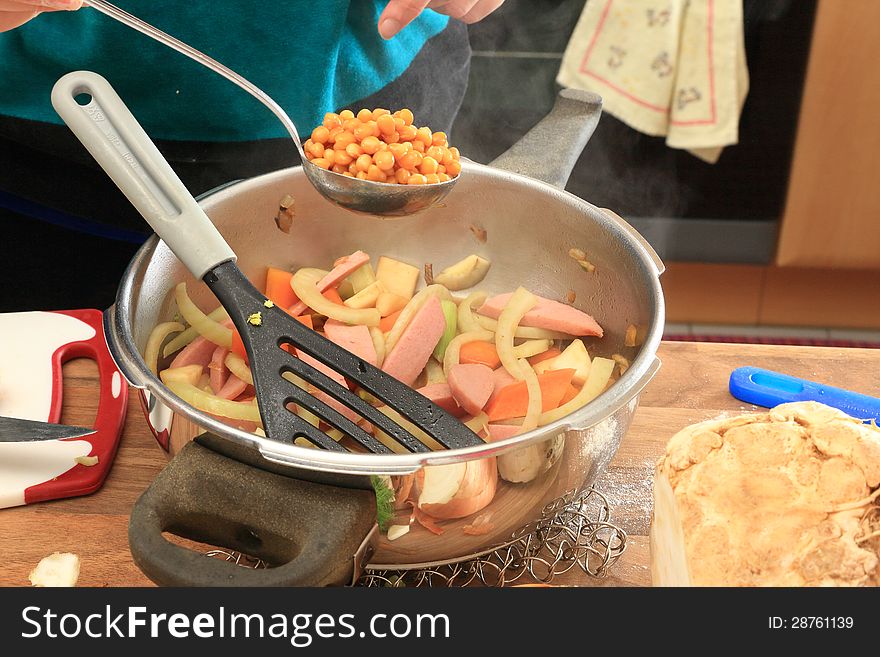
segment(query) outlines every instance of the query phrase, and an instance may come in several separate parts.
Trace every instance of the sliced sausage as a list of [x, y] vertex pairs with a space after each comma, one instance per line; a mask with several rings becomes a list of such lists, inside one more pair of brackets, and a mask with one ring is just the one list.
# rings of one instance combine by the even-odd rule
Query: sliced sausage
[[491, 402], [496, 395], [506, 386], [516, 383], [517, 381], [506, 369], [506, 368], [502, 366], [493, 371], [493, 391], [488, 402]]
[[455, 400], [450, 387], [447, 383], [433, 383], [416, 390], [418, 392], [448, 412], [456, 416], [460, 416], [464, 415], [464, 411]]
[[[593, 317], [577, 309], [565, 304], [538, 296], [536, 306], [526, 313], [519, 324], [523, 326], [535, 327], [569, 334], [575, 336], [603, 336], [603, 330]], [[497, 319], [513, 293], [506, 293], [488, 299], [478, 310], [480, 314]]]
[[408, 385], [412, 385], [426, 364], [446, 328], [446, 322], [440, 301], [436, 296], [431, 296], [422, 308], [417, 312], [397, 343], [385, 359], [382, 370]]
[[196, 364], [206, 366], [211, 360], [217, 345], [203, 337], [199, 336], [181, 350], [171, 363], [170, 367], [175, 368]]
[[368, 328], [362, 325], [350, 325], [329, 318], [324, 325], [324, 331], [328, 339], [372, 365], [376, 366], [378, 361], [376, 349]]
[[296, 356], [320, 372], [324, 374], [344, 387], [349, 388], [343, 375], [327, 366], [311, 356], [298, 349], [294, 349]]
[[229, 374], [229, 371], [225, 364], [226, 355], [230, 352], [225, 347], [217, 346], [213, 353], [211, 360], [208, 366], [210, 378], [210, 385], [214, 394], [218, 394], [226, 382]]
[[[349, 387], [343, 375], [320, 362], [311, 356], [299, 350], [296, 350], [296, 356], [341, 385], [346, 388]], [[339, 412], [351, 421], [356, 423], [362, 419], [359, 415], [323, 391], [312, 389], [310, 394], [325, 403]]]
[[448, 384], [456, 401], [464, 410], [473, 415], [479, 414], [492, 394], [494, 387], [494, 378], [493, 371], [488, 366], [481, 364], [456, 364], [451, 367], [448, 374]]
[[[350, 255], [342, 257], [334, 263], [334, 268], [317, 283], [316, 287], [322, 292], [336, 285], [359, 268], [370, 261], [370, 256], [362, 251], [356, 251]], [[305, 303], [299, 301], [287, 311], [294, 316], [302, 314], [308, 307]]]
[[216, 393], [218, 397], [230, 400], [234, 399], [243, 393], [247, 387], [247, 383], [231, 373], [222, 388]]
[[311, 394], [315, 397], [342, 414], [346, 418], [355, 423], [361, 422], [363, 418], [357, 413], [323, 391], [313, 390]]

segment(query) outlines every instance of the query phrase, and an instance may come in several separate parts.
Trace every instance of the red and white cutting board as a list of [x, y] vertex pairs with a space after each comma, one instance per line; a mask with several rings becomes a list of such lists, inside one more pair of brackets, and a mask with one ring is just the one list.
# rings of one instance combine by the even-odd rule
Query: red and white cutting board
[[[0, 415], [37, 421], [60, 422], [63, 394], [62, 363], [81, 356], [96, 361], [100, 378], [100, 395], [94, 434], [79, 438], [36, 442], [0, 442], [0, 508], [92, 493], [100, 488], [108, 473], [116, 452], [127, 408], [128, 386], [112, 360], [106, 346], [102, 323], [102, 312], [95, 310], [71, 310], [51, 312], [0, 313]], [[92, 467], [79, 464], [73, 459], [80, 456], [98, 456], [98, 463]]]

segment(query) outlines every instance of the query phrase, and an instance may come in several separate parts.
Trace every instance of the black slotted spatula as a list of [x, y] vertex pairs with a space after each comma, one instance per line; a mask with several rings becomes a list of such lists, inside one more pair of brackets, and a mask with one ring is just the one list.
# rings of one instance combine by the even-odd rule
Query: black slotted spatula
[[195, 277], [202, 279], [219, 299], [241, 336], [250, 359], [257, 398], [267, 437], [284, 443], [303, 438], [326, 450], [347, 451], [339, 443], [287, 408], [289, 403], [299, 404], [373, 453], [388, 453], [392, 451], [344, 415], [293, 382], [297, 376], [363, 417], [411, 452], [431, 451], [422, 441], [348, 389], [281, 347], [288, 343], [351, 380], [409, 420], [420, 430], [447, 448], [469, 447], [485, 442], [461, 422], [406, 385], [306, 327], [278, 307], [266, 306], [266, 297], [255, 289], [235, 264], [236, 256], [104, 77], [83, 70], [63, 76], [53, 88], [52, 101], [56, 111], [129, 200]]

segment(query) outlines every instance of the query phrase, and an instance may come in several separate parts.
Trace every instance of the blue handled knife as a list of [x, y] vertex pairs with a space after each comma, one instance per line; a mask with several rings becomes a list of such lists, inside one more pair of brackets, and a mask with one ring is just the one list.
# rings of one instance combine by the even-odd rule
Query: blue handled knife
[[843, 411], [851, 416], [864, 421], [874, 420], [880, 422], [880, 398], [874, 397], [755, 367], [740, 367], [732, 372], [729, 381], [729, 390], [734, 397], [742, 401], [770, 408], [783, 403], [802, 401], [816, 401]]

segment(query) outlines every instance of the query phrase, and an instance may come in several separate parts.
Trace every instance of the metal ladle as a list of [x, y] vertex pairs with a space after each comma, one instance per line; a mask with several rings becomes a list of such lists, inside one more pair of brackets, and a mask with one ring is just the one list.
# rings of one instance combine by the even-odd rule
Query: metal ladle
[[288, 131], [301, 157], [303, 169], [310, 182], [324, 197], [345, 208], [355, 212], [388, 217], [403, 217], [423, 210], [437, 203], [447, 195], [455, 184], [457, 177], [445, 182], [419, 185], [389, 184], [348, 177], [319, 167], [311, 163], [306, 156], [296, 126], [284, 110], [268, 95], [251, 82], [210, 57], [110, 3], [103, 0], [84, 0], [83, 5], [88, 6], [164, 44], [196, 61], [224, 77], [249, 93], [267, 107], [280, 121]]

